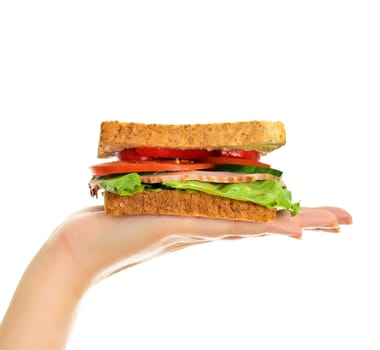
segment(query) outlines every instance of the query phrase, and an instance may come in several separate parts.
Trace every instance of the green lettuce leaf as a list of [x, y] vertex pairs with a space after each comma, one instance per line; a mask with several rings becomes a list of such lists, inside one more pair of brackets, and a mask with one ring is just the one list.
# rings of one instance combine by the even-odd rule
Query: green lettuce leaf
[[224, 184], [211, 183], [192, 180], [183, 182], [173, 181], [155, 185], [142, 184], [140, 176], [136, 173], [130, 173], [124, 175], [99, 178], [99, 186], [105, 190], [123, 196], [130, 195], [147, 190], [155, 190], [166, 189], [204, 192], [208, 194], [239, 200], [248, 201], [270, 208], [284, 208], [290, 211], [291, 215], [296, 215], [300, 207], [300, 203], [292, 203], [291, 193], [276, 180], [266, 180], [242, 183]]
[[227, 198], [246, 201], [250, 201], [269, 208], [284, 208], [290, 211], [291, 215], [296, 215], [300, 207], [300, 203], [292, 203], [291, 193], [276, 180], [264, 180], [260, 181], [231, 184], [220, 184], [196, 181], [176, 182], [165, 182], [164, 185], [170, 188], [192, 191], [198, 191]]
[[115, 193], [123, 196], [127, 195], [131, 195], [135, 193], [144, 191], [145, 186], [141, 184], [141, 180], [140, 176], [136, 173], [130, 173], [128, 174], [114, 177], [104, 178], [99, 182], [100, 187], [109, 192]]

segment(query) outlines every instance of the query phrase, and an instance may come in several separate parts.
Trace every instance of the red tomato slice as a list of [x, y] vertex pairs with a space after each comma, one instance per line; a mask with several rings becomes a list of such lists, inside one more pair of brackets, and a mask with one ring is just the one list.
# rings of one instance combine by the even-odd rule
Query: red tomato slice
[[158, 147], [143, 147], [139, 148], [135, 148], [137, 153], [143, 156], [161, 158], [170, 158], [191, 159], [191, 160], [198, 159], [203, 159], [215, 155], [215, 151], [209, 151], [202, 149], [178, 149]]
[[221, 156], [231, 157], [235, 157], [253, 160], [258, 161], [260, 158], [260, 153], [254, 150], [245, 150], [234, 149], [230, 150], [221, 150], [220, 153]]
[[208, 169], [214, 167], [214, 164], [210, 163], [179, 163], [175, 161], [167, 160], [157, 160], [153, 161], [141, 161], [137, 162], [127, 161], [116, 161], [97, 164], [90, 167], [91, 171], [94, 176], [103, 176], [111, 174], [138, 172], [163, 171], [181, 171], [203, 169]]
[[153, 157], [151, 157], [139, 154], [136, 150], [136, 149], [131, 148], [129, 149], [125, 149], [119, 152], [118, 151], [118, 156], [119, 160], [128, 161], [128, 160], [133, 161], [140, 161], [153, 160]]
[[229, 164], [248, 165], [252, 166], [271, 167], [268, 164], [259, 162], [255, 160], [241, 158], [235, 157], [225, 157], [219, 156], [221, 157], [209, 157], [205, 159], [205, 162], [209, 162], [215, 164]]

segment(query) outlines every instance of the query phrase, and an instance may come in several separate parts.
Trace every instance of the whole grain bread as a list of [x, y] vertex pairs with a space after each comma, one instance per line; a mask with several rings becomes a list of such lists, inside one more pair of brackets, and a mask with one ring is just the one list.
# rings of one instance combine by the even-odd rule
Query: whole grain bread
[[128, 196], [120, 196], [116, 194], [108, 192], [103, 192], [105, 209], [106, 214], [114, 216], [131, 215], [168, 215], [191, 216], [236, 220], [260, 222], [271, 222], [275, 220], [276, 214], [276, 209], [270, 209], [250, 202], [234, 200], [211, 195], [203, 193], [189, 193], [184, 191], [168, 190], [161, 190], [157, 191], [147, 191], [141, 192]]
[[285, 129], [283, 123], [278, 121], [248, 121], [228, 123], [198, 124], [184, 124], [180, 125], [166, 124], [147, 124], [127, 122], [110, 121], [106, 121], [101, 123], [101, 129], [98, 150], [98, 158], [104, 158], [112, 156], [117, 152], [125, 148], [146, 147], [165, 147], [189, 149], [237, 149], [256, 150], [260, 152], [267, 153], [272, 151], [284, 145], [286, 141]]

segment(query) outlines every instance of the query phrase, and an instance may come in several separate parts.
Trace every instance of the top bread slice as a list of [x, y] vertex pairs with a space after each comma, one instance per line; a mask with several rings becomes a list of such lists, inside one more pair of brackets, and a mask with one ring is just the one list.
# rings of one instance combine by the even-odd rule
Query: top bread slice
[[162, 147], [186, 149], [234, 149], [255, 150], [264, 153], [268, 153], [282, 146], [286, 143], [285, 129], [283, 123], [279, 121], [248, 121], [225, 123], [199, 124], [148, 124], [128, 122], [106, 121], [101, 123], [101, 130], [98, 149], [98, 158], [106, 158], [115, 155], [116, 152], [126, 148], [149, 147]]

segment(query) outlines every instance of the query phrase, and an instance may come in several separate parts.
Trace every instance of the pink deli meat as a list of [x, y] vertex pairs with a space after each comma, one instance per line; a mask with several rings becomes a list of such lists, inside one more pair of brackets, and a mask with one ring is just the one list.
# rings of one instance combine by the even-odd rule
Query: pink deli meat
[[[140, 175], [141, 181], [143, 183], [160, 183], [172, 181], [184, 181], [195, 180], [204, 182], [225, 183], [233, 183], [252, 182], [260, 180], [268, 180], [273, 179], [281, 183], [284, 187], [285, 185], [282, 179], [272, 174], [262, 174], [240, 173], [216, 171], [204, 171], [198, 170], [196, 171], [179, 171], [167, 172], [150, 175]], [[94, 178], [89, 183], [89, 185], [91, 196], [96, 197], [100, 188], [98, 179]]]
[[150, 175], [141, 175], [141, 183], [160, 183], [172, 181], [185, 181], [194, 180], [206, 182], [225, 183], [232, 183], [251, 182], [259, 180], [268, 180], [273, 179], [280, 182], [284, 186], [282, 179], [274, 175], [270, 174], [259, 174], [241, 173], [229, 172], [207, 171], [202, 171], [197, 171], [166, 172], [165, 173]]

